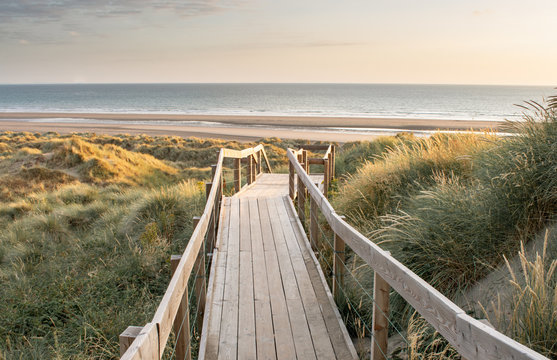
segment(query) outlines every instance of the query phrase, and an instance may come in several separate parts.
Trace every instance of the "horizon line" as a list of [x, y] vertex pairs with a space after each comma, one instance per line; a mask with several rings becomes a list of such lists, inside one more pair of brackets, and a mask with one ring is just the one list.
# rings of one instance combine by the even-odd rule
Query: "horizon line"
[[552, 87], [557, 89], [557, 85], [541, 84], [528, 84], [474, 83], [415, 83], [393, 82], [379, 82], [375, 83], [369, 82], [46, 82], [26, 83], [0, 83], [0, 86], [37, 85], [401, 85], [414, 86], [418, 85], [427, 86], [509, 86], [536, 87]]

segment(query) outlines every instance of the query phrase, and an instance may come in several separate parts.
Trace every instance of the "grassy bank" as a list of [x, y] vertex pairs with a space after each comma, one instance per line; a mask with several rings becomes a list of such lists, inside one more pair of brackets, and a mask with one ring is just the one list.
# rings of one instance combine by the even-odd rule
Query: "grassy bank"
[[[88, 134], [66, 135], [0, 132], [0, 293], [0, 358], [14, 359], [75, 358], [114, 358], [119, 355], [118, 334], [128, 326], [144, 324], [152, 317], [169, 281], [170, 273], [169, 255], [183, 252], [192, 231], [191, 218], [201, 214], [204, 203], [204, 187], [202, 181], [207, 179], [221, 147], [239, 149], [255, 145], [219, 140], [184, 139], [179, 137], [115, 136]], [[296, 144], [276, 139], [264, 139], [271, 164], [275, 169], [286, 169], [285, 148]], [[231, 183], [231, 171], [226, 171], [225, 175]]]
[[[554, 221], [557, 208], [557, 118], [555, 111], [534, 106], [522, 122], [509, 124], [516, 136], [497, 138], [489, 134], [481, 135], [468, 134], [450, 135], [437, 134], [427, 139], [417, 139], [396, 144], [382, 155], [366, 161], [340, 185], [334, 204], [338, 212], [346, 215], [352, 224], [433, 286], [450, 297], [463, 292], [503, 263], [504, 256], [513, 257], [519, 252], [521, 241], [526, 242]], [[363, 303], [359, 312], [368, 319], [371, 315], [372, 303], [353, 285], [353, 303]], [[370, 270], [359, 268], [357, 259], [353, 257], [355, 276], [370, 288]], [[394, 313], [410, 316], [411, 312], [400, 298], [394, 297]], [[555, 303], [536, 315], [547, 322], [557, 310]], [[424, 333], [423, 324], [413, 316], [401, 328], [409, 324], [411, 330]], [[555, 343], [535, 348], [555, 358]], [[532, 347], [532, 340], [517, 338]], [[501, 328], [512, 336], [516, 332]]]

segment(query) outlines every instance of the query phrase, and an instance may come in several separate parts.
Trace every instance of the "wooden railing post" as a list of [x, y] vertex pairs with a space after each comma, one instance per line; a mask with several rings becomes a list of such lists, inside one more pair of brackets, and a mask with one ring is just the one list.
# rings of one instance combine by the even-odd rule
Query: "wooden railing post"
[[331, 168], [330, 174], [331, 178], [331, 180], [334, 179], [335, 175], [335, 169], [336, 153], [336, 149], [335, 145], [332, 145], [331, 158], [330, 164]]
[[[214, 241], [216, 236], [215, 217], [215, 210], [213, 207], [209, 221], [209, 222], [207, 230], [207, 243], [206, 245], [208, 249], [212, 249], [214, 246]], [[208, 199], [209, 196], [212, 188], [213, 183], [208, 181], [205, 185], [206, 191], [206, 198]]]
[[302, 180], [300, 176], [298, 176], [297, 185], [297, 199], [298, 211], [298, 215], [303, 225], [304, 223], [305, 225], [305, 200], [306, 196], [305, 191], [305, 187]]
[[330, 180], [329, 175], [329, 159], [325, 159], [323, 160], [324, 168], [324, 176], [323, 193], [326, 198], [328, 195], [328, 189]]
[[319, 248], [319, 240], [318, 217], [318, 209], [316, 201], [310, 195], [310, 235], [311, 245], [316, 252]]
[[119, 335], [120, 353], [120, 357], [122, 357], [127, 350], [131, 345], [135, 339], [140, 333], [143, 328], [144, 327], [136, 326], [128, 326], [124, 332], [123, 332]]
[[[198, 305], [197, 312], [197, 328], [200, 333], [202, 329], [203, 317], [205, 308], [206, 294], [206, 258], [208, 249], [204, 248], [200, 249], [194, 268], [197, 274], [195, 281], [194, 287], [194, 291], [197, 301]], [[200, 217], [193, 217], [193, 228], [195, 229], [200, 221]]]
[[257, 154], [257, 172], [256, 170], [257, 175], [261, 174], [262, 172], [262, 151], [258, 151]]
[[[217, 222], [219, 217], [220, 204], [222, 196], [222, 185], [223, 187], [222, 180], [222, 175], [221, 173], [220, 179], [217, 179], [218, 183], [218, 190], [215, 199], [215, 212], [214, 216], [215, 222], [215, 227], [219, 227]], [[214, 177], [215, 177], [217, 165], [215, 164], [216, 165], [211, 165], [212, 175], [212, 181], [215, 181]]]
[[[182, 359], [191, 360], [191, 342], [190, 333], [189, 314], [188, 291], [187, 286], [175, 317], [173, 323], [173, 328], [176, 339], [175, 355], [177, 359]], [[181, 255], [171, 255], [171, 262], [172, 276], [173, 276], [181, 259]]]
[[255, 182], [256, 178], [257, 167], [256, 158], [256, 154], [252, 154], [250, 158], [252, 171], [252, 183]]
[[[345, 243], [341, 237], [335, 233], [334, 236], [334, 246], [333, 269], [333, 296], [338, 302], [340, 294], [339, 290], [341, 286], [343, 286], [344, 281], [345, 263]], [[344, 216], [340, 217], [344, 219]]]
[[372, 335], [371, 348], [372, 360], [387, 360], [386, 356], [388, 348], [388, 327], [389, 303], [390, 285], [380, 276], [375, 271], [374, 276], [374, 302], [372, 326]]
[[234, 162], [234, 170], [233, 168], [234, 176], [234, 186], [235, 192], [239, 192], [241, 188], [241, 159], [235, 157]]
[[247, 164], [246, 179], [248, 185], [250, 185], [252, 182], [253, 169], [252, 168], [252, 155], [249, 155], [246, 159]]
[[309, 176], [310, 173], [310, 167], [308, 162], [307, 151], [308, 150], [303, 150], [302, 153], [302, 160], [304, 169]]
[[328, 154], [328, 161], [329, 165], [328, 167], [329, 181], [329, 185], [333, 179], [334, 165], [333, 154], [332, 152]]
[[293, 164], [289, 161], [289, 195], [292, 200], [294, 200], [295, 194], [295, 173]]

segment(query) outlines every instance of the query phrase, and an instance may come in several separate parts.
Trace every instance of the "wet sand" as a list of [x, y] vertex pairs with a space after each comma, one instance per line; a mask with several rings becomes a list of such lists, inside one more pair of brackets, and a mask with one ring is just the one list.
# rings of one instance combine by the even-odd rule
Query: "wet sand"
[[[195, 115], [153, 114], [103, 114], [81, 113], [0, 113], [0, 130], [45, 132], [54, 131], [61, 133], [84, 132], [91, 132], [109, 134], [132, 134], [171, 135], [187, 137], [192, 136], [207, 138], [218, 138], [245, 141], [251, 141], [266, 137], [291, 138], [306, 139], [316, 141], [329, 141], [344, 142], [358, 140], [370, 140], [378, 136], [372, 129], [382, 129], [381, 133], [390, 134], [401, 130], [418, 131], [446, 130], [450, 131], [496, 129], [504, 122], [464, 120], [402, 119], [334, 117], [253, 116]], [[145, 124], [149, 121], [163, 121], [165, 124]], [[344, 128], [347, 132], [325, 128]], [[357, 130], [366, 129], [368, 133]]]

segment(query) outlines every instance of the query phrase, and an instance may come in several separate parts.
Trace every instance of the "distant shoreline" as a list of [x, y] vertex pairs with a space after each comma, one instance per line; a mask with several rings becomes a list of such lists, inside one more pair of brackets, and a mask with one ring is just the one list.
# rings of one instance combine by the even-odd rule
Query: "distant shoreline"
[[[368, 118], [338, 117], [280, 116], [179, 115], [175, 114], [128, 114], [96, 113], [50, 113], [28, 112], [0, 112], [0, 131], [36, 131], [40, 132], [55, 131], [62, 133], [83, 132], [92, 132], [110, 134], [136, 134], [190, 136], [245, 141], [252, 141], [267, 137], [307, 139], [314, 141], [330, 141], [343, 142], [361, 140], [371, 140], [381, 135], [392, 135], [397, 132], [406, 131], [463, 131], [470, 130], [479, 131], [488, 130], [497, 131], [504, 122], [490, 121], [460, 120]], [[150, 124], [149, 121], [166, 122]]]
[[57, 118], [70, 119], [112, 120], [127, 121], [147, 121], [151, 120], [166, 121], [193, 121], [214, 122], [239, 125], [249, 125], [319, 127], [368, 128], [406, 129], [411, 130], [476, 130], [491, 129], [495, 130], [505, 121], [467, 120], [451, 120], [406, 118], [348, 117], [296, 116], [223, 115], [150, 114], [116, 113], [78, 113], [56, 112], [0, 112], [0, 119], [53, 119]]

